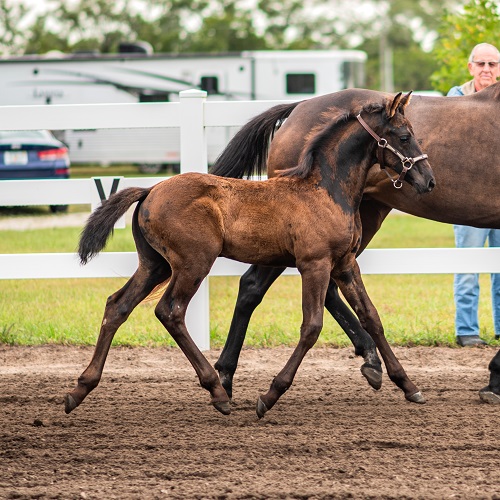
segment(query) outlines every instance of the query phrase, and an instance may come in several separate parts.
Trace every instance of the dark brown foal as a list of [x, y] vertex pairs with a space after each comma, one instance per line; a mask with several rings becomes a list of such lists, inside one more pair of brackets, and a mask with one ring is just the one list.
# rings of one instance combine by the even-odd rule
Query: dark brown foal
[[[176, 176], [149, 189], [129, 188], [115, 194], [92, 214], [81, 236], [79, 250], [81, 261], [85, 263], [104, 248], [115, 223], [134, 202], [139, 202], [133, 217], [133, 232], [139, 259], [139, 267], [127, 284], [108, 299], [93, 359], [78, 381], [78, 386], [65, 397], [66, 413], [72, 411], [99, 382], [113, 336], [135, 307], [163, 282], [169, 282], [154, 312], [193, 365], [202, 386], [210, 392], [212, 405], [223, 414], [230, 413], [230, 400], [216, 373], [190, 337], [185, 324], [187, 306], [219, 255], [255, 265], [297, 267], [302, 277], [303, 320], [298, 344], [286, 365], [274, 379], [268, 392], [258, 399], [257, 414], [261, 418], [291, 385], [302, 359], [316, 341], [322, 328], [326, 292], [331, 279], [335, 281], [367, 331], [374, 336], [383, 336], [383, 328], [378, 315], [365, 290], [355, 257], [361, 241], [361, 227], [358, 209], [369, 168], [377, 161], [377, 152], [382, 142], [374, 140], [373, 135], [380, 135], [389, 145], [385, 157], [386, 165], [399, 175], [395, 183], [407, 182], [419, 193], [430, 192], [434, 186], [432, 170], [416, 141], [403, 111], [411, 95], [393, 97], [336, 115], [328, 126], [312, 134], [299, 165], [281, 172], [278, 177], [263, 182], [221, 178], [207, 174], [187, 174]], [[325, 158], [334, 169], [324, 169]]]

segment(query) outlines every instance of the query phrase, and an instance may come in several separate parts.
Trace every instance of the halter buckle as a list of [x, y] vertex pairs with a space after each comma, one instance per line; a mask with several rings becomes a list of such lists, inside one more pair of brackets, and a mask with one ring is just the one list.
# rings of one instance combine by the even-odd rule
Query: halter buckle
[[401, 158], [401, 162], [403, 166], [403, 167], [406, 171], [411, 169], [414, 166], [415, 162], [413, 158], [407, 157], [402, 159]]

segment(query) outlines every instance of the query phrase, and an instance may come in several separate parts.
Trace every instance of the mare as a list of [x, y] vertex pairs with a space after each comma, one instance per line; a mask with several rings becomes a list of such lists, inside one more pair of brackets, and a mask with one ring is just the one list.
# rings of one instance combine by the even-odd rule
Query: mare
[[269, 391], [258, 399], [257, 414], [261, 418], [289, 387], [304, 356], [316, 341], [322, 328], [325, 297], [329, 281], [333, 278], [357, 314], [365, 329], [375, 336], [383, 336], [383, 327], [361, 281], [356, 255], [361, 239], [358, 209], [369, 168], [377, 161], [377, 143], [367, 131], [385, 141], [392, 152], [386, 164], [400, 175], [395, 182], [407, 181], [420, 193], [431, 191], [434, 186], [434, 177], [426, 156], [422, 154], [403, 112], [411, 96], [398, 94], [338, 114], [316, 133], [312, 134], [299, 164], [281, 172], [273, 179], [258, 182], [194, 173], [179, 175], [147, 189], [133, 187], [117, 192], [92, 213], [82, 233], [79, 244], [80, 261], [84, 264], [104, 248], [117, 220], [137, 201], [132, 228], [139, 259], [138, 269], [122, 288], [110, 296], [106, 304], [100, 332], [91, 362], [79, 378], [76, 387], [65, 396], [65, 412], [70, 413], [98, 385], [114, 334], [138, 304], [160, 288], [163, 294], [155, 309], [156, 316], [178, 344], [196, 371], [202, 387], [210, 392], [212, 405], [223, 414], [230, 414], [230, 400], [216, 372], [191, 339], [185, 323], [187, 306], [219, 255], [247, 263], [271, 266], [297, 266], [302, 278], [303, 319], [298, 345], [283, 369], [272, 382]]
[[[498, 199], [500, 172], [500, 142], [497, 137], [500, 126], [500, 81], [478, 93], [464, 97], [435, 97], [414, 95], [406, 111], [414, 129], [418, 142], [429, 155], [438, 182], [437, 188], [427, 196], [401, 189], [395, 190], [382, 170], [376, 166], [370, 170], [361, 204], [359, 208], [362, 222], [362, 240], [358, 252], [363, 252], [393, 207], [413, 215], [441, 222], [489, 228], [500, 228], [500, 212]], [[230, 142], [210, 171], [215, 174], [227, 177], [243, 177], [264, 172], [267, 164], [267, 177], [273, 177], [277, 169], [297, 162], [309, 133], [328, 122], [329, 116], [387, 94], [363, 89], [349, 89], [295, 103], [275, 106], [250, 120]], [[253, 266], [241, 278], [238, 299], [226, 344], [215, 366], [228, 394], [232, 394], [233, 378], [251, 315], [271, 285], [285, 269]], [[331, 283], [328, 290], [325, 306], [351, 339], [357, 355], [368, 356], [361, 326], [355, 317], [340, 298], [335, 284]], [[489, 363], [490, 377], [489, 384], [479, 391], [480, 399], [490, 403], [500, 403], [500, 350]], [[404, 391], [406, 399], [413, 400], [407, 389], [408, 384], [401, 366], [393, 354], [387, 352], [384, 345], [380, 350], [390, 379]], [[381, 339], [374, 340], [379, 348]]]

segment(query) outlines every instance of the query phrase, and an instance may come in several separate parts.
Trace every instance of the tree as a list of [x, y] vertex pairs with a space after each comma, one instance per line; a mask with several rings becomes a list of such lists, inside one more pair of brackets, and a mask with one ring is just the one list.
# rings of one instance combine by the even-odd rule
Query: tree
[[201, 24], [200, 28], [191, 34], [186, 41], [184, 48], [188, 51], [193, 52], [224, 52], [250, 50], [268, 49], [269, 48], [264, 37], [258, 34], [255, 25], [252, 11], [244, 8], [239, 8], [237, 2], [232, 0], [225, 0], [217, 3], [211, 11], [201, 19]]
[[26, 41], [25, 32], [25, 28], [28, 22], [29, 9], [25, 5], [7, 0], [0, 0], [0, 55], [4, 56], [14, 54], [22, 53]]
[[446, 13], [438, 30], [439, 36], [432, 54], [438, 63], [438, 69], [433, 73], [431, 78], [434, 88], [446, 94], [451, 87], [465, 82], [470, 79], [466, 64], [471, 51], [476, 44], [484, 42], [495, 44], [500, 32], [500, 16], [498, 10], [498, 2], [489, 0], [470, 0], [463, 8], [463, 12], [455, 13]]
[[[359, 25], [364, 33], [363, 41], [356, 47], [367, 52], [368, 56], [367, 68], [367, 87], [385, 90], [420, 90], [432, 88], [429, 76], [438, 68], [433, 56], [429, 51], [446, 6], [457, 3], [452, 0], [440, 0], [416, 2], [409, 0], [388, 0], [377, 3], [373, 15]], [[385, 55], [387, 59], [393, 74], [392, 81], [384, 81], [385, 73], [383, 69]]]

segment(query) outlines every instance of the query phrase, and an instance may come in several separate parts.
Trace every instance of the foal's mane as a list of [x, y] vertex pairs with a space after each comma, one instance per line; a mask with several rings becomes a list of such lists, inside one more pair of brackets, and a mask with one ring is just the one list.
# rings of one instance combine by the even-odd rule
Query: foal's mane
[[321, 124], [312, 129], [308, 137], [300, 158], [297, 165], [277, 172], [279, 177], [297, 177], [303, 179], [307, 178], [312, 173], [315, 163], [315, 158], [318, 153], [330, 139], [332, 134], [338, 131], [338, 128], [357, 116], [360, 112], [369, 113], [374, 113], [379, 112], [385, 109], [385, 105], [380, 103], [370, 103], [356, 110], [352, 110], [342, 113], [340, 109], [332, 118], [325, 112], [325, 118], [331, 118], [327, 124]]

